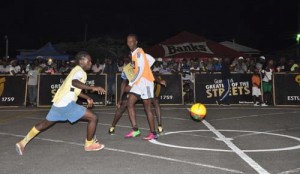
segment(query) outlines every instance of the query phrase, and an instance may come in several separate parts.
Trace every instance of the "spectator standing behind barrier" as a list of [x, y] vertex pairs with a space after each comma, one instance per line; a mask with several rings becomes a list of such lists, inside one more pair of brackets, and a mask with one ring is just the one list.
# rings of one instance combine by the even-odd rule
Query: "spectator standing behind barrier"
[[40, 64], [40, 61], [37, 59], [35, 59], [33, 63], [34, 63], [36, 71], [37, 70], [40, 74], [42, 72], [43, 68]]
[[214, 70], [213, 59], [212, 58], [208, 58], [207, 61], [206, 67], [207, 73], [212, 73]]
[[107, 59], [105, 67], [103, 72], [107, 74], [107, 88], [108, 99], [107, 104], [113, 104], [115, 92], [115, 76], [118, 71], [118, 67], [117, 66], [111, 59]]
[[0, 74], [2, 74], [3, 68], [2, 62], [3, 64], [2, 59], [0, 59]]
[[254, 69], [252, 77], [252, 93], [254, 106], [268, 106], [264, 103], [263, 102], [261, 96], [262, 95], [261, 92], [261, 81], [260, 74], [258, 69]]
[[19, 63], [21, 70], [19, 71], [23, 74], [27, 74], [30, 69], [30, 65], [27, 59], [25, 59], [25, 60], [20, 62], [20, 65]]
[[29, 105], [33, 107], [34, 106], [36, 106], [37, 90], [38, 89], [37, 86], [38, 77], [39, 73], [37, 69], [36, 68], [35, 64], [31, 64], [30, 67], [30, 69], [27, 75], [27, 85], [29, 100]]
[[17, 74], [21, 73], [21, 69], [20, 62], [17, 60], [15, 60], [15, 65], [16, 63], [15, 69]]
[[249, 63], [248, 72], [249, 73], [256, 71], [255, 70], [255, 69], [259, 70], [256, 68], [256, 63], [255, 59], [250, 59]]
[[195, 58], [192, 62], [191, 60], [190, 70], [191, 74], [190, 82], [191, 80], [190, 90], [188, 96], [189, 94], [188, 98], [189, 98], [188, 100], [192, 103], [194, 100], [194, 86], [196, 73], [199, 73], [200, 71], [199, 63]]
[[11, 66], [7, 65], [7, 61], [5, 60], [3, 60], [3, 66], [2, 73], [5, 74], [9, 74], [10, 72], [10, 67]]
[[159, 73], [165, 75], [172, 74], [170, 68], [169, 69], [168, 64], [165, 60], [162, 64], [162, 67], [159, 71]]
[[262, 83], [263, 95], [265, 103], [268, 105], [272, 104], [272, 77], [273, 73], [272, 66], [272, 61], [269, 61], [266, 67], [266, 68], [261, 71], [263, 79], [262, 77]]
[[195, 74], [200, 72], [200, 67], [198, 62], [197, 61], [193, 61], [191, 64], [190, 70], [191, 74], [191, 80], [194, 84], [195, 80]]
[[232, 77], [230, 71], [230, 60], [229, 58], [225, 58], [222, 62], [221, 74], [223, 86], [224, 87], [224, 91], [216, 102], [219, 105], [225, 105], [229, 106], [230, 104], [229, 96], [231, 87], [230, 86], [230, 81]]
[[276, 68], [277, 72], [287, 72], [288, 71], [287, 68], [288, 67], [286, 61], [285, 57], [281, 57], [279, 62]]
[[70, 62], [62, 61], [59, 69], [58, 72], [62, 74], [69, 73], [71, 70], [69, 63]]
[[191, 82], [191, 78], [190, 65], [189, 67], [188, 63], [186, 59], [183, 59], [181, 64], [180, 67], [180, 71], [182, 74], [183, 85], [184, 99], [184, 104], [188, 104], [193, 102], [192, 99], [192, 93]]
[[3, 66], [3, 61], [4, 60], [0, 59], [0, 74], [3, 74], [4, 69]]
[[124, 65], [124, 61], [121, 59], [119, 59], [118, 62], [117, 67], [118, 65], [118, 71], [120, 74], [123, 70]]
[[181, 64], [180, 67], [180, 71], [182, 74], [182, 79], [185, 81], [190, 81], [190, 67], [187, 63], [187, 60], [185, 59], [183, 59]]
[[221, 57], [219, 61], [219, 58], [215, 57], [213, 59], [213, 71], [216, 72], [220, 72], [221, 70], [221, 66], [222, 68], [220, 60], [222, 60]]
[[294, 60], [292, 60], [291, 65], [290, 71], [293, 72], [298, 72], [299, 66]]
[[161, 66], [162, 62], [162, 58], [157, 58], [153, 66], [152, 71], [155, 72], [160, 72], [161, 68], [162, 70], [162, 64]]
[[207, 59], [203, 60], [200, 60], [200, 72], [207, 72]]
[[52, 74], [56, 73], [57, 71], [55, 67], [56, 67], [56, 65], [53, 61], [52, 59], [48, 59], [47, 64], [43, 69], [42, 71], [43, 73]]
[[14, 75], [14, 76], [18, 73], [17, 66], [16, 68], [17, 64], [16, 60], [12, 60], [9, 67], [9, 71], [10, 75]]
[[104, 69], [103, 63], [102, 65], [101, 62], [98, 58], [95, 63], [92, 67], [92, 72], [96, 74], [102, 74], [102, 73]]
[[178, 74], [179, 70], [178, 69], [179, 63], [176, 61], [172, 61], [172, 63], [170, 65], [170, 69], [172, 74]]
[[247, 67], [245, 63], [244, 62], [244, 58], [243, 57], [239, 57], [236, 64], [235, 65], [234, 72], [240, 73], [243, 74], [247, 72]]
[[257, 63], [256, 62], [256, 67], [259, 71], [260, 73], [262, 71], [263, 67], [264, 63], [265, 65], [266, 58], [264, 56], [260, 56]]

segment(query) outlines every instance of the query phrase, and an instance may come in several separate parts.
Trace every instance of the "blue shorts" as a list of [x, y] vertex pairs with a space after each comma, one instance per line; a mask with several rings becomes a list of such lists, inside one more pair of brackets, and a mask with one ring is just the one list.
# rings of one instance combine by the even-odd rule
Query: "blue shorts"
[[64, 107], [57, 107], [53, 105], [52, 106], [46, 118], [49, 121], [67, 121], [67, 120], [72, 123], [76, 122], [77, 121], [82, 117], [83, 117], [86, 112], [87, 109], [84, 107], [75, 103], [73, 100], [71, 103]]

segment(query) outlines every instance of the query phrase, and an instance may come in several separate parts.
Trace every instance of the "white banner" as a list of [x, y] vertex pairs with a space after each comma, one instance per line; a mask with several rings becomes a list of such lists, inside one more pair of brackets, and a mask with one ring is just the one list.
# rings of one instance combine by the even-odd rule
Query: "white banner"
[[206, 43], [207, 42], [198, 42], [194, 43], [185, 43], [174, 45], [162, 45], [162, 46], [164, 49], [165, 53], [165, 57], [168, 56], [177, 55], [175, 54], [183, 53], [196, 52], [200, 52], [209, 54], [213, 54], [213, 53], [208, 47]]

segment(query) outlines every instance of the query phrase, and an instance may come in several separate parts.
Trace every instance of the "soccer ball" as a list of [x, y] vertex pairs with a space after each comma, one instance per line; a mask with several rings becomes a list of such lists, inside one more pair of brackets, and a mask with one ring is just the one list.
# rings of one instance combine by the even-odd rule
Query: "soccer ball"
[[190, 109], [190, 118], [191, 116], [192, 120], [200, 122], [198, 121], [201, 121], [205, 118], [206, 114], [206, 108], [203, 104], [199, 103], [195, 103], [197, 104], [193, 104]]

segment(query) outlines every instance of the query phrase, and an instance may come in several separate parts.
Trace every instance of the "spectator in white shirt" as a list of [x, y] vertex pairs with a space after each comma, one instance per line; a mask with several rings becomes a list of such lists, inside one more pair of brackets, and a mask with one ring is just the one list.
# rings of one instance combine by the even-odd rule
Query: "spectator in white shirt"
[[7, 65], [7, 61], [4, 60], [3, 62], [2, 71], [3, 74], [9, 74], [10, 72], [10, 67], [11, 66]]
[[273, 70], [272, 65], [273, 67], [273, 62], [274, 61], [270, 60], [267, 65], [266, 68], [261, 71], [263, 77], [262, 79], [262, 83], [263, 95], [265, 103], [268, 105], [272, 104], [272, 80]]
[[194, 61], [191, 62], [190, 73], [191, 71], [191, 80], [193, 84], [195, 81], [195, 74], [198, 72], [200, 72], [200, 68], [198, 62], [194, 60]]
[[104, 67], [101, 63], [99, 59], [97, 59], [96, 62], [92, 67], [93, 74], [94, 73], [99, 74], [103, 74], [102, 73], [104, 69]]
[[14, 75], [15, 76], [18, 72], [17, 64], [16, 60], [12, 60], [14, 61], [11, 61], [11, 65], [9, 67], [9, 71], [10, 75]]
[[154, 73], [159, 73], [162, 68], [161, 64], [162, 62], [162, 58], [158, 58], [155, 62], [153, 66], [152, 71]]
[[3, 62], [1, 58], [0, 60], [0, 74], [4, 73], [3, 72]]
[[163, 62], [162, 65], [162, 67], [159, 71], [160, 74], [163, 74], [167, 75], [168, 74], [172, 74], [171, 71], [171, 70], [168, 66], [167, 62]]
[[243, 57], [239, 57], [236, 65], [235, 66], [234, 71], [238, 73], [242, 73], [242, 74], [247, 72], [247, 66], [244, 62], [244, 58]]

